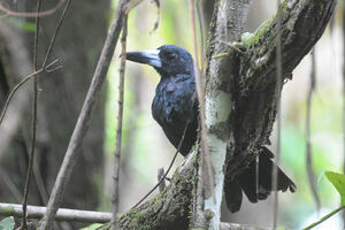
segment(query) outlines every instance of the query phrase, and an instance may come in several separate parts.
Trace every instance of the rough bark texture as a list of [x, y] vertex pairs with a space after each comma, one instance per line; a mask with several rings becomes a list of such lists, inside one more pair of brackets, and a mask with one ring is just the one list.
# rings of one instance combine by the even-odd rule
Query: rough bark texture
[[[213, 53], [213, 57], [223, 58], [229, 62], [229, 67], [237, 66], [228, 73], [235, 73], [234, 86], [228, 86], [232, 91], [235, 112], [238, 116], [233, 117], [231, 124], [223, 124], [233, 128], [235, 143], [235, 156], [229, 161], [231, 177], [240, 172], [256, 155], [257, 146], [269, 144], [269, 139], [276, 114], [276, 105], [278, 98], [275, 97], [276, 78], [275, 73], [275, 38], [277, 33], [275, 17], [260, 27], [252, 36], [243, 39], [239, 46], [241, 53], [229, 48], [230, 52], [226, 54]], [[287, 0], [283, 2], [282, 29], [282, 49], [284, 80], [291, 77], [291, 72], [321, 36], [335, 8], [336, 0]], [[121, 229], [188, 229], [190, 207], [193, 191], [192, 185], [196, 175], [195, 164], [186, 163], [179, 172], [175, 174], [171, 183], [164, 191], [135, 210], [131, 210], [121, 217]], [[216, 35], [211, 35], [210, 46], [219, 42]], [[217, 33], [215, 21], [212, 22], [210, 34]], [[218, 1], [215, 2], [215, 9], [220, 11]], [[196, 157], [190, 156], [190, 161]]]
[[195, 153], [192, 153], [181, 168], [176, 171], [170, 184], [170, 185], [152, 199], [146, 202], [138, 208], [132, 210], [120, 217], [120, 223], [121, 229], [130, 229], [155, 230], [164, 229], [168, 230], [181, 229], [188, 229], [189, 223], [189, 217], [191, 216], [192, 194], [195, 178], [197, 174], [197, 170]]
[[209, 229], [218, 229], [221, 215], [220, 211], [221, 207], [224, 182], [224, 168], [231, 165], [226, 166], [226, 161], [227, 155], [231, 156], [234, 155], [234, 131], [232, 121], [235, 115], [233, 96], [234, 88], [234, 81], [237, 76], [236, 59], [231, 55], [227, 55], [221, 58], [212, 58], [220, 53], [225, 53], [230, 49], [225, 42], [238, 41], [244, 31], [251, 2], [251, 0], [220, 0], [215, 8], [210, 29], [209, 39], [211, 45], [208, 50], [207, 61], [208, 59], [208, 66], [206, 75], [207, 79], [206, 100], [206, 124], [208, 129], [208, 133], [207, 137], [215, 183], [214, 188], [214, 198], [205, 196], [204, 208], [208, 213], [212, 212], [213, 216], [209, 221]]
[[[275, 17], [262, 25], [250, 38], [243, 41], [244, 53], [238, 55], [238, 76], [235, 88], [236, 102], [235, 108], [237, 116], [234, 121], [235, 127], [236, 157], [232, 159], [231, 174], [233, 176], [238, 173], [243, 164], [243, 160], [250, 161], [255, 157], [257, 146], [266, 145], [270, 144], [269, 139], [275, 119], [278, 99], [274, 97], [276, 82], [275, 48], [276, 49], [275, 39], [277, 32], [277, 25]], [[293, 70], [301, 60], [311, 49], [321, 36], [335, 8], [336, 0], [322, 0], [318, 1], [308, 0], [292, 0], [284, 2], [282, 13], [282, 61], [284, 80], [291, 79]]]
[[[93, 70], [107, 32], [108, 16], [110, 0], [97, 1], [96, 5], [93, 0], [73, 0], [70, 10], [63, 24], [51, 57], [48, 62], [59, 57], [63, 62], [63, 69], [50, 73], [40, 75], [40, 83], [38, 121], [38, 137], [36, 167], [40, 172], [44, 186], [49, 194], [61, 163], [88, 87]], [[94, 117], [80, 157], [64, 200], [64, 207], [85, 208], [92, 209], [97, 206], [98, 198], [98, 193], [95, 179], [102, 171], [104, 124], [104, 103], [100, 103]], [[24, 183], [26, 153], [24, 139], [30, 140], [30, 105], [26, 103], [27, 111], [21, 124], [24, 133], [18, 132], [18, 137], [6, 152], [6, 157], [1, 166], [7, 170], [18, 187], [21, 191]], [[61, 11], [61, 10], [51, 16], [43, 17], [41, 21], [40, 48], [39, 52], [40, 56], [39, 63], [43, 62], [42, 57], [45, 52]], [[6, 79], [11, 79], [10, 87], [14, 86], [14, 80], [18, 73], [14, 71], [20, 63], [7, 63], [3, 67], [6, 73], [12, 73], [16, 75], [8, 75]], [[18, 3], [18, 11], [31, 11], [36, 8], [36, 1], [24, 1]], [[46, 199], [42, 198], [37, 190], [32, 190], [29, 200], [30, 204], [44, 204]], [[25, 35], [25, 49], [31, 54], [33, 47], [33, 33], [28, 31]], [[0, 194], [2, 200], [13, 201], [5, 189], [1, 189]], [[59, 1], [50, 1], [42, 4], [45, 9], [53, 6]], [[21, 78], [33, 70], [29, 69], [25, 73], [21, 72]], [[30, 99], [31, 88], [24, 97]], [[1, 51], [1, 58], [6, 60], [6, 54]], [[85, 194], [85, 188], [90, 189]], [[35, 181], [31, 184], [36, 187]], [[0, 187], [6, 188], [4, 184]]]

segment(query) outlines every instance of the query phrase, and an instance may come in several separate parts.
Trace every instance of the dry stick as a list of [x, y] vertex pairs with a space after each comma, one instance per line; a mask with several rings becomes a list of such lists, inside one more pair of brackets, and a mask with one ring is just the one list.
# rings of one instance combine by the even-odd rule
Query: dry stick
[[25, 17], [31, 17], [31, 18], [35, 17], [39, 17], [46, 16], [50, 15], [54, 13], [62, 6], [65, 1], [66, 0], [60, 0], [58, 4], [53, 8], [49, 10], [38, 13], [36, 12], [16, 12], [6, 8], [2, 5], [0, 3], [0, 11], [4, 12], [5, 14], [10, 16]]
[[150, 195], [152, 194], [152, 192], [156, 190], [165, 179], [170, 171], [182, 146], [189, 123], [190, 125], [190, 120], [189, 122], [187, 122], [183, 132], [183, 134], [179, 143], [176, 151], [173, 158], [170, 163], [166, 172], [165, 173], [154, 187], [141, 199], [131, 208], [133, 209], [137, 207]]
[[100, 57], [89, 89], [80, 114], [71, 138], [62, 164], [60, 169], [49, 200], [46, 213], [42, 222], [41, 228], [46, 230], [51, 229], [56, 213], [62, 202], [63, 196], [74, 167], [76, 163], [78, 154], [90, 123], [90, 117], [93, 111], [99, 94], [105, 79], [118, 39], [121, 30], [127, 4], [128, 4], [129, 0], [120, 0], [111, 26], [109, 31]]
[[54, 60], [44, 68], [40, 68], [40, 69], [28, 75], [16, 85], [14, 87], [9, 94], [7, 98], [4, 106], [0, 116], [0, 125], [1, 125], [6, 114], [7, 110], [8, 107], [13, 97], [18, 89], [24, 85], [24, 84], [37, 75], [37, 76], [44, 71], [47, 71], [47, 68], [54, 65], [58, 62], [58, 59], [56, 59]]
[[[81, 210], [71, 209], [60, 208], [57, 212], [56, 219], [62, 221], [75, 221], [89, 223], [106, 223], [110, 221], [112, 214], [108, 212], [101, 212]], [[18, 204], [0, 203], [0, 215], [5, 216], [9, 216], [22, 217], [23, 215], [22, 209], [22, 205]], [[32, 218], [42, 218], [46, 211], [46, 207], [38, 206], [32, 206], [28, 205], [27, 210], [27, 217]]]
[[321, 206], [319, 197], [317, 192], [315, 175], [313, 170], [312, 157], [311, 135], [311, 116], [312, 98], [316, 83], [316, 73], [315, 48], [313, 48], [311, 55], [312, 62], [310, 78], [310, 86], [308, 91], [307, 100], [307, 105], [306, 126], [306, 165], [309, 185], [316, 205], [317, 211], [319, 213]]
[[9, 94], [9, 96], [7, 98], [0, 116], [0, 125], [1, 125], [6, 114], [7, 109], [11, 101], [17, 90], [29, 80], [34, 77], [45, 70], [42, 68], [37, 71], [32, 73], [27, 76], [14, 87]]
[[200, 67], [202, 72], [205, 72], [206, 51], [205, 38], [205, 22], [204, 11], [202, 1], [197, 1], [196, 3], [197, 13], [199, 24], [201, 47], [201, 55], [200, 53], [201, 59], [201, 65]]
[[124, 88], [125, 75], [126, 57], [126, 51], [127, 29], [127, 23], [128, 15], [125, 15], [123, 24], [121, 41], [122, 47], [121, 56], [121, 60], [119, 74], [120, 75], [119, 84], [118, 115], [117, 127], [116, 136], [116, 147], [114, 157], [114, 171], [113, 173], [114, 187], [112, 203], [112, 209], [113, 213], [112, 220], [112, 225], [111, 229], [114, 230], [118, 229], [119, 225], [118, 224], [118, 220], [117, 216], [119, 208], [119, 186], [121, 158], [121, 153], [122, 131], [123, 122]]
[[331, 217], [336, 214], [340, 211], [344, 209], [345, 209], [345, 205], [343, 205], [341, 206], [327, 214], [321, 218], [317, 221], [302, 229], [303, 230], [307, 230], [311, 229], [325, 221]]
[[49, 58], [52, 51], [53, 46], [54, 47], [57, 35], [59, 32], [61, 28], [63, 22], [66, 16], [68, 10], [71, 4], [71, 0], [67, 0], [67, 2], [62, 12], [59, 20], [55, 29], [55, 31], [53, 35], [49, 44], [49, 46], [46, 52], [45, 58], [42, 65], [44, 68], [49, 69], [45, 67], [48, 61], [48, 57]]
[[38, 161], [39, 163], [40, 161], [40, 154], [36, 154], [35, 156], [33, 168], [33, 173], [35, 180], [39, 193], [44, 205], [46, 205], [48, 201], [48, 193], [44, 183], [42, 175], [40, 169]]
[[273, 168], [272, 175], [272, 187], [274, 191], [274, 196], [273, 219], [273, 229], [277, 229], [278, 219], [279, 204], [277, 186], [278, 188], [278, 166], [280, 161], [281, 147], [281, 102], [280, 104], [281, 98], [280, 99], [281, 92], [282, 70], [282, 57], [281, 34], [281, 4], [280, 0], [277, 0], [277, 31], [278, 29], [276, 40], [276, 64], [277, 72], [276, 89], [275, 96], [277, 100], [277, 144], [276, 157], [276, 161]]
[[208, 180], [210, 187], [210, 191], [213, 198], [214, 203], [216, 202], [216, 198], [214, 192], [214, 178], [211, 161], [210, 154], [207, 144], [207, 130], [205, 122], [206, 118], [205, 117], [205, 94], [204, 96], [205, 88], [203, 83], [201, 80], [201, 74], [199, 68], [199, 64], [198, 51], [196, 31], [195, 21], [194, 0], [190, 0], [190, 9], [193, 37], [194, 54], [196, 63], [195, 65], [196, 81], [197, 92], [199, 103], [200, 110], [199, 115], [200, 113], [201, 133], [201, 146], [203, 154], [201, 161], [201, 167], [204, 167], [204, 160], [206, 160], [208, 173]]
[[[34, 95], [32, 109], [32, 130], [31, 151], [29, 157], [29, 163], [27, 171], [26, 176], [24, 191], [23, 210], [23, 214], [21, 228], [25, 230], [27, 229], [26, 215], [28, 198], [30, 189], [30, 185], [32, 172], [34, 157], [36, 142], [37, 119], [38, 97], [38, 77], [34, 78], [33, 91]], [[38, 15], [36, 18], [34, 46], [33, 56], [34, 66], [34, 72], [36, 72], [38, 68], [37, 58], [38, 56], [38, 41], [40, 21], [40, 17]], [[37, 14], [39, 14], [41, 6], [41, 0], [38, 0], [37, 7]]]

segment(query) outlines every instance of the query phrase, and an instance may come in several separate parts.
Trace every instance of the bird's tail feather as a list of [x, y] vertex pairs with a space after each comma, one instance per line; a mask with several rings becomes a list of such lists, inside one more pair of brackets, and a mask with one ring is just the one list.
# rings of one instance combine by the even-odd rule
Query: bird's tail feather
[[[256, 189], [256, 162], [254, 161], [250, 164], [248, 168], [245, 170], [232, 181], [228, 182], [224, 185], [225, 197], [226, 203], [231, 212], [235, 212], [239, 210], [241, 206], [242, 200], [242, 190], [249, 200], [254, 203], [260, 200], [268, 199], [267, 198], [273, 190], [272, 187], [272, 172], [274, 163], [272, 160], [273, 156], [272, 152], [265, 147], [261, 147], [261, 153], [259, 156], [259, 177], [258, 189]], [[278, 167], [278, 178], [277, 191], [287, 191], [288, 189], [292, 192], [296, 191], [296, 186], [292, 180]]]

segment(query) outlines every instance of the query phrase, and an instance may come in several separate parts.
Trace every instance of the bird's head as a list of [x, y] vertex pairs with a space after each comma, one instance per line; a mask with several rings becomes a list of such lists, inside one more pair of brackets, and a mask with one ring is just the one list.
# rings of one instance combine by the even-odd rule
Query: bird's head
[[127, 52], [126, 55], [127, 60], [140, 63], [147, 64], [155, 68], [159, 72], [162, 77], [176, 76], [178, 74], [194, 74], [193, 65], [193, 60], [191, 54], [183, 48], [173, 45], [164, 45], [153, 51], [137, 51]]

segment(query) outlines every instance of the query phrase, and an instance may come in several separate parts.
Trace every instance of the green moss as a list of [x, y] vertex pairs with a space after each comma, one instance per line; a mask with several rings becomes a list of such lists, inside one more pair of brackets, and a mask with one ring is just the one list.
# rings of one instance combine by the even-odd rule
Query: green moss
[[262, 24], [261, 24], [255, 32], [254, 34], [251, 34], [251, 36], [247, 36], [243, 37], [246, 39], [240, 41], [244, 42], [242, 43], [245, 45], [249, 48], [251, 48], [260, 42], [260, 38], [268, 31], [274, 21], [275, 17], [270, 18], [272, 19], [267, 20]]
[[213, 218], [214, 216], [214, 212], [213, 211], [208, 209], [207, 211], [206, 209], [205, 216], [207, 220], [209, 220]]
[[13, 215], [15, 211], [14, 208], [10, 207], [9, 207], [2, 209], [0, 213], [1, 215], [5, 216], [9, 216]]

